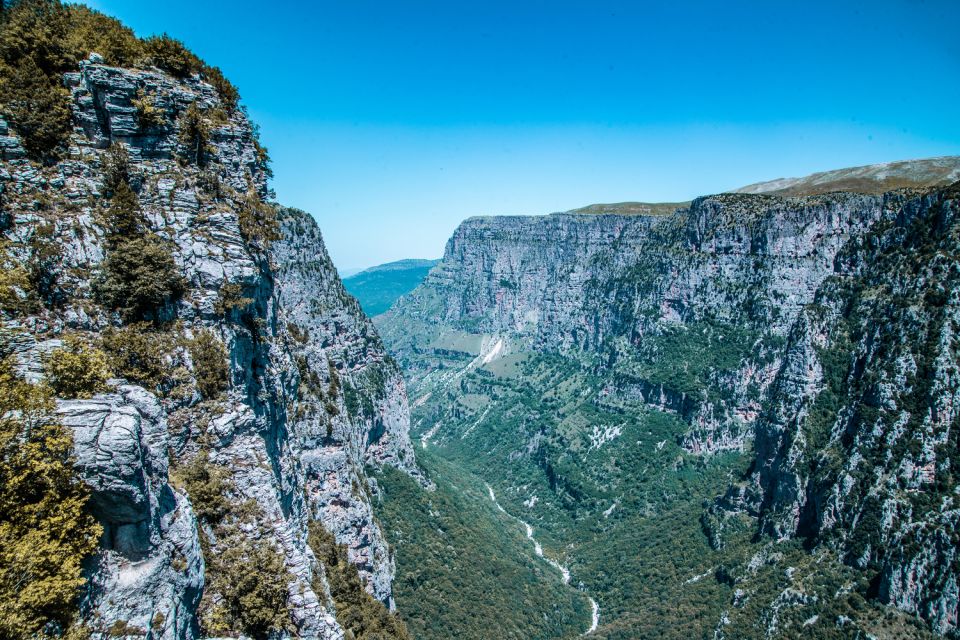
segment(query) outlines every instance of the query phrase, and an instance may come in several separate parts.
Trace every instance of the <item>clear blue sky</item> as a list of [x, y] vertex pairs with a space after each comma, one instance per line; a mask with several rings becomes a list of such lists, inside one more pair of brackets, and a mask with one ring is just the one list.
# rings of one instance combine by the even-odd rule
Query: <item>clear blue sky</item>
[[288, 2], [94, 0], [86, 4], [121, 19], [142, 35], [167, 31], [224, 71], [237, 85], [273, 156], [278, 200], [311, 212], [319, 221], [333, 259], [340, 268], [355, 268], [407, 257], [439, 257], [452, 230], [465, 217], [482, 214], [547, 213], [597, 202], [683, 200], [761, 180], [846, 166], [926, 156], [960, 154], [960, 38], [956, 37], [960, 8], [958, 0], [757, 2], [731, 0], [642, 2], [485, 0]]

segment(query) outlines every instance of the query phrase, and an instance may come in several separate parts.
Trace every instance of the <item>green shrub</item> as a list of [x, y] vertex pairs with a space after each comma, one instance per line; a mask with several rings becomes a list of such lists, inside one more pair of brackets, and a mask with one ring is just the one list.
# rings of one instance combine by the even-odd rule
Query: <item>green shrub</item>
[[[411, 637], [403, 622], [364, 589], [356, 567], [349, 561], [345, 546], [337, 543], [333, 535], [318, 522], [314, 521], [309, 524], [308, 543], [319, 561], [323, 564], [330, 590], [336, 609], [336, 617], [341, 626], [357, 640], [409, 640]], [[322, 586], [317, 579], [314, 589], [322, 594]]]
[[214, 87], [220, 98], [224, 108], [228, 114], [233, 114], [237, 109], [240, 97], [237, 89], [224, 75], [218, 67], [205, 65], [201, 73], [204, 80]]
[[68, 94], [61, 82], [61, 74], [75, 62], [67, 46], [68, 21], [66, 13], [60, 3], [50, 0], [23, 0], [14, 4], [5, 14], [0, 30], [0, 108], [21, 138], [27, 153], [35, 160], [49, 162], [56, 160], [64, 150], [71, 128], [71, 114]]
[[28, 56], [16, 62], [13, 67], [0, 67], [0, 108], [22, 140], [23, 147], [32, 159], [43, 162], [51, 162], [59, 158], [65, 148], [71, 129], [71, 114], [67, 91], [44, 73], [32, 57]]
[[251, 187], [241, 203], [238, 213], [238, 219], [241, 236], [249, 246], [265, 250], [269, 248], [272, 242], [281, 238], [276, 208], [268, 203], [264, 203], [254, 189]]
[[172, 346], [169, 334], [155, 331], [150, 323], [139, 322], [120, 328], [109, 328], [102, 333], [101, 346], [107, 357], [111, 368], [114, 374], [155, 391], [170, 378], [170, 368], [165, 360]]
[[159, 320], [159, 310], [163, 307], [172, 304], [185, 292], [186, 282], [180, 274], [169, 247], [169, 243], [151, 232], [141, 237], [122, 242], [108, 252], [101, 269], [101, 273], [95, 283], [95, 293], [98, 300], [110, 309], [119, 311], [125, 322], [147, 319]]
[[271, 159], [267, 147], [261, 144], [259, 138], [259, 134], [253, 139], [257, 160], [259, 166], [266, 176], [273, 178], [273, 172], [271, 166], [270, 167]]
[[227, 469], [210, 461], [208, 451], [202, 450], [187, 463], [177, 467], [170, 473], [174, 484], [185, 490], [190, 498], [195, 514], [209, 524], [215, 526], [221, 524], [231, 511], [231, 497], [236, 491]]
[[322, 383], [319, 376], [310, 366], [306, 356], [301, 354], [294, 357], [294, 363], [297, 369], [299, 375], [300, 381], [299, 391], [301, 395], [305, 395], [314, 399], [319, 400], [323, 400], [323, 392]]
[[94, 292], [98, 301], [113, 310], [119, 311], [125, 322], [147, 319], [159, 320], [159, 309], [177, 300], [185, 292], [186, 284], [174, 260], [169, 242], [148, 231], [149, 225], [141, 212], [138, 198], [128, 183], [129, 173], [124, 151], [118, 148], [107, 154], [105, 188], [111, 189], [112, 195], [103, 223], [105, 227], [108, 252], [94, 285]]
[[224, 195], [224, 189], [219, 176], [215, 171], [208, 169], [201, 172], [197, 177], [197, 185], [203, 194], [207, 195], [214, 200], [219, 200]]
[[[330, 378], [327, 393], [328, 399], [325, 405], [325, 409], [330, 417], [336, 417], [339, 413], [339, 409], [335, 403], [336, 399], [340, 395], [341, 385], [340, 377], [336, 367], [332, 360], [328, 357], [327, 363]], [[328, 437], [331, 435], [328, 432]]]
[[236, 310], [241, 310], [247, 307], [253, 302], [252, 298], [244, 297], [242, 284], [227, 282], [222, 285], [218, 294], [218, 298], [214, 305], [214, 310], [217, 315], [221, 316], [225, 316]]
[[204, 166], [211, 149], [210, 144], [210, 125], [205, 121], [203, 113], [196, 102], [192, 102], [179, 118], [179, 142], [184, 148], [183, 161], [195, 164], [200, 167]]
[[9, 65], [15, 65], [17, 61], [29, 58], [38, 66], [42, 75], [49, 79], [76, 63], [75, 55], [69, 50], [68, 43], [69, 24], [67, 12], [57, 0], [20, 0], [11, 4], [4, 14], [4, 18], [0, 32], [0, 58]]
[[302, 329], [296, 324], [292, 322], [288, 322], [286, 326], [288, 333], [295, 342], [302, 345], [308, 343], [310, 336], [309, 329]]
[[131, 66], [144, 56], [142, 44], [132, 31], [116, 20], [84, 6], [74, 4], [64, 5], [54, 0], [23, 0], [11, 3], [5, 17], [0, 46], [7, 61], [33, 55], [44, 72], [51, 76], [69, 70], [92, 52], [100, 54], [108, 65]]
[[241, 632], [256, 639], [267, 638], [280, 631], [289, 630], [289, 613], [286, 606], [289, 582], [293, 579], [287, 570], [282, 555], [270, 545], [252, 541], [237, 525], [233, 518], [251, 517], [257, 509], [248, 502], [237, 506], [237, 491], [228, 469], [210, 462], [208, 452], [202, 449], [192, 460], [172, 471], [172, 481], [186, 491], [190, 498], [197, 516], [213, 529], [217, 540], [217, 547], [213, 549], [206, 535], [200, 534], [207, 570], [207, 585], [200, 606], [201, 629], [208, 635], [230, 635]]
[[60, 247], [55, 238], [55, 226], [52, 222], [38, 225], [29, 241], [30, 256], [27, 262], [30, 290], [43, 302], [50, 307], [62, 302], [65, 296], [59, 285], [60, 273], [58, 268], [61, 251]]
[[142, 89], [137, 90], [137, 96], [130, 101], [137, 110], [138, 121], [141, 129], [148, 129], [160, 127], [164, 124], [164, 114], [163, 110], [155, 106], [153, 96]]
[[64, 346], [53, 350], [44, 360], [44, 372], [51, 387], [58, 396], [66, 398], [87, 398], [96, 393], [106, 390], [106, 382], [110, 374], [106, 356], [101, 350], [92, 347], [76, 337], [68, 337], [64, 342]]
[[133, 31], [115, 19], [81, 5], [71, 4], [64, 6], [68, 23], [67, 48], [72, 54], [72, 60], [86, 59], [93, 51], [103, 56], [105, 63], [114, 66], [128, 67], [133, 66], [144, 56], [144, 47]]
[[182, 42], [171, 37], [166, 34], [149, 37], [142, 41], [143, 50], [148, 61], [157, 67], [168, 72], [172, 75], [179, 78], [186, 78], [199, 72], [203, 65], [199, 58], [185, 47]]
[[286, 568], [283, 556], [269, 543], [252, 541], [240, 530], [234, 530], [222, 540], [221, 548], [208, 559], [210, 587], [222, 599], [206, 608], [202, 623], [206, 634], [223, 634], [239, 631], [259, 640], [290, 630], [290, 617], [287, 607], [288, 583], [293, 579]]
[[31, 276], [28, 270], [24, 268], [21, 262], [9, 254], [6, 240], [0, 240], [0, 312], [12, 316], [19, 316], [29, 311], [32, 303], [28, 297], [31, 289]]
[[129, 624], [129, 622], [125, 620], [117, 620], [108, 628], [107, 633], [109, 637], [118, 638], [130, 636], [146, 636], [146, 630]]
[[[104, 196], [111, 198], [115, 196], [118, 190], [124, 187], [129, 191], [132, 197], [136, 198], [129, 186], [131, 176], [129, 158], [126, 148], [122, 143], [113, 142], [103, 156], [103, 170], [104, 182], [103, 186]], [[139, 203], [135, 202], [131, 205], [139, 212]]]
[[194, 373], [200, 393], [205, 399], [215, 399], [221, 396], [228, 388], [229, 378], [228, 354], [222, 342], [210, 330], [200, 330], [188, 344], [191, 357], [194, 367]]
[[[0, 637], [17, 640], [40, 637], [45, 624], [53, 622], [68, 628], [76, 617], [78, 593], [85, 583], [82, 573], [82, 562], [96, 550], [101, 528], [87, 511], [89, 492], [78, 478], [71, 461], [72, 440], [70, 432], [48, 418], [54, 407], [47, 388], [26, 383], [15, 375], [12, 357], [0, 360]], [[73, 637], [77, 630], [74, 626], [63, 637]]]
[[120, 181], [113, 188], [112, 196], [104, 220], [108, 246], [116, 247], [127, 241], [144, 236], [147, 231], [147, 223], [141, 212], [138, 198], [126, 181]]

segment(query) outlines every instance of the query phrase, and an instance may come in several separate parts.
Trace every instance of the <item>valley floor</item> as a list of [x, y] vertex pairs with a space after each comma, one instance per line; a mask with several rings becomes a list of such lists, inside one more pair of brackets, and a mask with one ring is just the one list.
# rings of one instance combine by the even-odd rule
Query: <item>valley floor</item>
[[417, 459], [437, 488], [427, 492], [403, 473], [387, 469], [377, 478], [384, 495], [378, 513], [396, 554], [398, 572], [393, 586], [398, 611], [416, 638], [512, 639], [543, 638], [577, 638], [590, 624], [590, 605], [585, 596], [562, 580], [556, 569], [535, 555], [516, 520], [502, 513], [488, 499], [484, 482], [469, 472], [430, 452], [420, 451]]
[[573, 638], [589, 629], [591, 639], [832, 637], [927, 638], [930, 634], [916, 621], [893, 613], [862, 597], [869, 585], [825, 551], [809, 551], [796, 542], [754, 541], [755, 522], [743, 515], [726, 524], [723, 549], [713, 550], [701, 524], [705, 506], [746, 472], [750, 452], [729, 452], [706, 458], [687, 453], [676, 442], [686, 428], [676, 415], [609, 397], [584, 363], [560, 356], [520, 354], [486, 362], [464, 355], [410, 382], [418, 461], [438, 485], [435, 493], [424, 493], [398, 474], [383, 475], [384, 499], [379, 511], [397, 558], [397, 608], [417, 638]]

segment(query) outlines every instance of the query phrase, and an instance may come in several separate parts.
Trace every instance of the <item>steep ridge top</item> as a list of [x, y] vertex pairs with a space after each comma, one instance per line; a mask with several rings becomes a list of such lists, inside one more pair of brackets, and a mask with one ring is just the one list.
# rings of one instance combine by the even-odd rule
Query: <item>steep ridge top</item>
[[621, 215], [645, 215], [649, 216], [670, 215], [677, 209], [688, 206], [691, 202], [674, 202], [656, 203], [637, 202], [603, 203], [593, 204], [571, 210], [565, 213], [578, 214], [595, 214], [606, 215], [610, 214]]
[[[838, 191], [878, 195], [900, 188], [917, 188], [947, 186], [960, 179], [960, 156], [944, 156], [931, 158], [898, 161], [819, 172], [804, 177], [784, 178], [749, 184], [726, 193], [777, 195], [787, 197], [818, 195]], [[626, 201], [617, 203], [597, 203], [549, 215], [577, 214], [582, 215], [659, 216], [669, 216], [679, 209], [690, 207], [691, 202], [652, 202]], [[477, 217], [515, 218], [532, 216], [513, 215]]]

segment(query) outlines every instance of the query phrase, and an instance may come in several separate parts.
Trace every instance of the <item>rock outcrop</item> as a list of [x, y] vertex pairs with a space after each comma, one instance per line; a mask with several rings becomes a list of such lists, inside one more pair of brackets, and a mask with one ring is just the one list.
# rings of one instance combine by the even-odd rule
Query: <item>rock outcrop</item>
[[[369, 592], [390, 608], [393, 559], [371, 509], [376, 487], [364, 469], [389, 464], [418, 476], [407, 434], [409, 420], [403, 380], [368, 319], [342, 287], [311, 216], [279, 208], [276, 232], [264, 220], [246, 218], [269, 197], [265, 156], [246, 113], [223, 102], [215, 89], [197, 76], [180, 79], [155, 69], [132, 70], [104, 66], [96, 54], [64, 79], [72, 97], [74, 128], [66, 158], [48, 167], [27, 160], [16, 135], [0, 121], [0, 171], [6, 256], [15, 264], [41, 269], [50, 288], [39, 303], [5, 321], [5, 334], [28, 379], [41, 379], [44, 359], [69, 334], [94, 343], [120, 321], [94, 294], [109, 246], [104, 220], [113, 162], [119, 157], [151, 232], [167, 240], [186, 293], [155, 312], [151, 339], [162, 345], [165, 381], [159, 385], [113, 380], [109, 391], [90, 398], [59, 401], [58, 417], [73, 432], [78, 471], [92, 490], [91, 508], [105, 530], [101, 550], [89, 566], [89, 585], [82, 602], [82, 617], [97, 637], [146, 634], [153, 638], [198, 638], [201, 597], [212, 598], [210, 553], [219, 554], [217, 532], [196, 516], [204, 508], [177, 477], [177, 469], [202, 456], [225, 474], [232, 508], [247, 515], [239, 524], [243, 537], [280, 554], [288, 576], [288, 635], [307, 638], [343, 638], [323, 568], [307, 543], [308, 523], [318, 521], [345, 545]], [[201, 338], [221, 347], [229, 363], [225, 394], [200, 392], [201, 364], [189, 346]], [[57, 247], [37, 265], [38, 246]], [[185, 130], [188, 126], [200, 127], [200, 143]]]
[[155, 396], [138, 386], [122, 385], [113, 393], [102, 395], [90, 400], [61, 401], [58, 412], [62, 423], [73, 431], [76, 462], [83, 479], [92, 489], [92, 512], [104, 528], [101, 553], [97, 557], [87, 606], [92, 608], [97, 619], [109, 625], [121, 619], [136, 627], [141, 622], [155, 637], [190, 637], [194, 621], [180, 612], [197, 610], [204, 583], [204, 565], [195, 517], [188, 497], [168, 484], [167, 425], [163, 408]]

